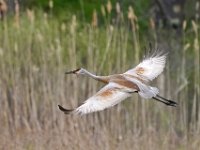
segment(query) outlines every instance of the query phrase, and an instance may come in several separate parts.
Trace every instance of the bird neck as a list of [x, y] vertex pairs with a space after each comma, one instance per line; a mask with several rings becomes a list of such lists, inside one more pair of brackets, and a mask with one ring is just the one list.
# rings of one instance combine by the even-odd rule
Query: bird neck
[[96, 79], [97, 77], [97, 76], [84, 69], [84, 75], [87, 76], [92, 77], [90, 78]]
[[109, 82], [109, 78], [106, 76], [97, 76], [93, 74], [86, 70], [84, 70], [85, 76], [88, 76], [94, 79], [102, 82], [107, 83]]

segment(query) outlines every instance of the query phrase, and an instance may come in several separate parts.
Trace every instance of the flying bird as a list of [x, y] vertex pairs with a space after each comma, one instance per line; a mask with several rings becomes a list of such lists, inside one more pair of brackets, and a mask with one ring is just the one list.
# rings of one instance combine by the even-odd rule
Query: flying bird
[[159, 51], [155, 51], [154, 53], [144, 58], [142, 62], [135, 67], [121, 74], [115, 74], [107, 76], [98, 76], [82, 68], [77, 69], [72, 71], [66, 72], [66, 74], [72, 74], [81, 75], [89, 77], [106, 84], [103, 88], [94, 95], [86, 100], [83, 104], [73, 109], [67, 109], [59, 105], [58, 106], [60, 110], [67, 114], [76, 113], [81, 115], [90, 113], [103, 110], [119, 103], [127, 98], [132, 96], [133, 93], [138, 93], [142, 98], [147, 99], [153, 99], [157, 101], [161, 102], [167, 105], [176, 107], [177, 103], [171, 100], [169, 100], [163, 97], [158, 95], [159, 91], [157, 87], [153, 87], [149, 85], [149, 82], [156, 78], [156, 77], [162, 73], [165, 66], [167, 54], [166, 52]]

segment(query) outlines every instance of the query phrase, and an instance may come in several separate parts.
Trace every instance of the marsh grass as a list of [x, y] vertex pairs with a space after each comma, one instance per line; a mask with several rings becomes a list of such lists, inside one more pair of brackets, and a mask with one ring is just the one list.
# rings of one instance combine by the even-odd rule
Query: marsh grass
[[[171, 35], [168, 39], [165, 32], [157, 37], [156, 30], [152, 21], [150, 26], [145, 35], [140, 35], [138, 20], [133, 8], [130, 6], [128, 14], [121, 12], [118, 5], [114, 24], [109, 14], [112, 10], [109, 4], [103, 14], [97, 14], [104, 16], [104, 24], [99, 26], [97, 16], [93, 15], [92, 23], [81, 23], [79, 18], [74, 15], [69, 20], [62, 22], [57, 20], [50, 15], [39, 11], [28, 10], [26, 13], [17, 14], [17, 26], [15, 18], [6, 18], [0, 25], [0, 111], [1, 109], [0, 118], [0, 149], [139, 149], [196, 149], [200, 147], [200, 118], [199, 100], [200, 94], [199, 67], [199, 26], [198, 21], [186, 22], [191, 25], [183, 28], [183, 36], [179, 36], [178, 41], [176, 35]], [[85, 77], [67, 76], [63, 75], [65, 71], [81, 67], [86, 68], [95, 73], [103, 75], [118, 73], [123, 72], [137, 64], [144, 54], [143, 48], [148, 45], [149, 40], [164, 49], [171, 49], [166, 68], [164, 72], [155, 82], [161, 90], [161, 94], [168, 98], [173, 99], [180, 104], [177, 108], [167, 107], [152, 100], [144, 100], [135, 95], [122, 103], [110, 109], [85, 116], [66, 116], [58, 110], [57, 105], [61, 104], [66, 107], [73, 108], [96, 92], [103, 85]]]

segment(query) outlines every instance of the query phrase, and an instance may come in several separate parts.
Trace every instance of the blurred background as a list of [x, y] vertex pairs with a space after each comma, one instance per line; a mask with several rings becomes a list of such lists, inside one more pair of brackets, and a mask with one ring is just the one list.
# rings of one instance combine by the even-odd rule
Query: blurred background
[[[0, 0], [0, 134], [0, 149], [30, 150], [61, 149], [93, 149], [111, 150], [115, 149], [153, 150], [165, 149], [196, 150], [200, 147], [200, 53], [199, 43], [200, 38], [199, 34], [200, 0], [122, 0], [116, 1], [98, 0]], [[67, 116], [58, 110], [58, 103], [68, 108], [73, 108], [98, 91], [104, 85], [91, 79], [82, 77], [78, 78], [72, 75], [66, 76], [63, 72], [82, 67], [99, 75], [121, 73], [135, 66], [143, 57], [146, 51], [152, 48], [157, 48], [170, 51], [165, 70], [152, 84], [159, 87], [162, 96], [177, 101], [179, 105], [176, 109], [151, 100], [145, 100], [135, 95], [122, 103], [107, 110], [83, 116]]]

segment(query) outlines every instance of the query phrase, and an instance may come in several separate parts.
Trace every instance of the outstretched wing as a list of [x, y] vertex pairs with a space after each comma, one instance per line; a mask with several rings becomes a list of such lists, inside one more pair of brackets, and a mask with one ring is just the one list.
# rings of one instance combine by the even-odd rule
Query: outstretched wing
[[68, 110], [59, 105], [59, 109], [65, 113], [66, 114], [71, 113], [69, 112], [74, 112], [80, 114], [85, 114], [97, 111], [105, 110], [103, 109], [113, 106], [117, 104], [126, 98], [131, 96], [131, 94], [127, 92], [123, 89], [118, 84], [114, 83], [111, 82], [105, 86], [98, 92], [93, 96], [88, 99], [81, 105], [77, 108], [73, 110]]
[[123, 74], [127, 74], [135, 76], [147, 81], [151, 80], [151, 81], [155, 78], [160, 74], [161, 74], [165, 66], [167, 53], [163, 53], [161, 52], [156, 54], [156, 53], [149, 57], [145, 59], [139, 64], [134, 68], [129, 70]]

